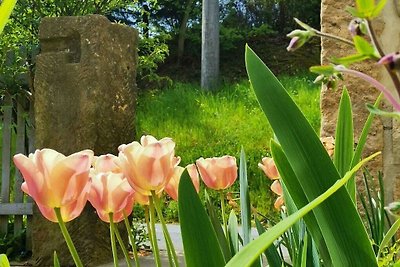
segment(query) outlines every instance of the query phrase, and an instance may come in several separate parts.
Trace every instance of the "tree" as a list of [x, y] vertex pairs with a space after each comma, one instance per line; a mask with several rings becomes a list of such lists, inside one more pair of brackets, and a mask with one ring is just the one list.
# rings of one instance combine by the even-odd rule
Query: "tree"
[[219, 5], [218, 0], [203, 0], [202, 13], [202, 45], [201, 68], [201, 87], [205, 90], [212, 90], [218, 87], [219, 74]]

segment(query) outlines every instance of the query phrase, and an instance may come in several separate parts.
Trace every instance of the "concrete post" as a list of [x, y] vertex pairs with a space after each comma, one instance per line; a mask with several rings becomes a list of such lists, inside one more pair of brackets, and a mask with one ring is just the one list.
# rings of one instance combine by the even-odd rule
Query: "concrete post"
[[[138, 36], [136, 31], [126, 26], [110, 23], [104, 16], [92, 15], [83, 17], [43, 18], [39, 31], [41, 51], [37, 58], [34, 95], [35, 101], [36, 148], [52, 148], [64, 154], [70, 154], [86, 148], [94, 150], [95, 154], [116, 153], [118, 145], [132, 141], [134, 135], [135, 85], [137, 55], [136, 53]], [[84, 266], [96, 266], [111, 261], [111, 256], [108, 225], [100, 221], [89, 203], [80, 217], [67, 224], [73, 240], [80, 254]], [[33, 217], [32, 233], [34, 265], [39, 266], [52, 266], [53, 251], [57, 250], [62, 266], [71, 266], [73, 263], [57, 224], [46, 221], [36, 208]]]

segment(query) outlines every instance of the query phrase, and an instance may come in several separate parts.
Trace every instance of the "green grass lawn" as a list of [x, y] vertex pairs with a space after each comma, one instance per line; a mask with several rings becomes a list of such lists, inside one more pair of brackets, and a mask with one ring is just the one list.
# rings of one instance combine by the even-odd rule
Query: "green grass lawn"
[[[172, 88], [160, 91], [150, 91], [139, 93], [136, 122], [137, 139], [144, 134], [150, 134], [158, 138], [171, 137], [176, 143], [176, 154], [182, 157], [181, 167], [193, 162], [200, 157], [210, 157], [228, 154], [238, 157], [242, 146], [246, 152], [251, 202], [260, 212], [272, 218], [276, 216], [273, 206], [275, 196], [269, 190], [270, 182], [256, 166], [263, 156], [269, 155], [269, 141], [274, 136], [269, 125], [257, 102], [255, 95], [251, 89], [248, 81], [244, 81], [238, 84], [226, 85], [216, 92], [202, 92], [198, 85], [176, 83]], [[280, 77], [282, 83], [299, 106], [316, 131], [319, 131], [320, 124], [319, 103], [319, 87], [313, 84], [308, 76], [298, 76], [296, 77]], [[170, 200], [164, 210], [169, 220], [177, 220], [177, 204]], [[235, 184], [231, 191], [238, 192], [238, 184]], [[285, 112], [284, 106], [281, 112]]]

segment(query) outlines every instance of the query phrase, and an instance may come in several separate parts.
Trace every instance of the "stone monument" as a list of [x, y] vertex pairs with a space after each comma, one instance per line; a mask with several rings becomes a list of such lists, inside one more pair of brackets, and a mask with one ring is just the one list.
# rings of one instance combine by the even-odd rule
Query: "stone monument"
[[[370, 131], [364, 155], [369, 155], [377, 151], [382, 151], [382, 156], [376, 159], [368, 166], [374, 175], [383, 170], [385, 186], [385, 203], [400, 199], [400, 132], [399, 121], [377, 116]], [[345, 81], [339, 85], [339, 90], [335, 91], [324, 86], [321, 92], [321, 109], [322, 113], [321, 124], [321, 136], [334, 136], [338, 105], [343, 84], [348, 88], [353, 105], [353, 109], [355, 133], [355, 141], [357, 141], [368, 114], [365, 104], [369, 103], [373, 104], [379, 94], [379, 91], [360, 79], [355, 78], [344, 75]], [[385, 53], [400, 51], [400, 28], [395, 25], [400, 25], [400, 18], [395, 7], [397, 1], [389, 0], [380, 17], [373, 20], [372, 26], [375, 30], [381, 46]], [[354, 6], [355, 1], [349, 0], [322, 0], [321, 13], [321, 30], [346, 38], [351, 39], [348, 27], [351, 17], [349, 13], [345, 11], [345, 6]], [[339, 57], [356, 53], [351, 46], [322, 37], [322, 47], [321, 58], [322, 64], [327, 64], [330, 57]], [[389, 76], [384, 68], [371, 61], [353, 65], [355, 69], [370, 75], [384, 84], [388, 88], [394, 89]], [[388, 104], [384, 102], [383, 109], [391, 108]]]
[[[134, 137], [134, 113], [135, 109], [137, 49], [138, 36], [135, 30], [126, 26], [112, 23], [99, 14], [81, 17], [44, 18], [41, 23], [39, 33], [41, 52], [37, 57], [34, 87], [34, 96], [36, 136], [36, 148], [51, 148], [67, 155], [87, 148], [93, 150], [96, 155], [108, 153], [116, 154], [118, 145], [132, 141]], [[80, 217], [67, 224], [70, 233], [85, 266], [96, 266], [112, 261], [108, 225], [99, 220], [89, 202]], [[37, 209], [35, 209], [32, 223], [33, 259], [35, 266], [52, 266], [52, 252], [56, 249], [62, 266], [74, 266], [57, 224], [46, 221]]]

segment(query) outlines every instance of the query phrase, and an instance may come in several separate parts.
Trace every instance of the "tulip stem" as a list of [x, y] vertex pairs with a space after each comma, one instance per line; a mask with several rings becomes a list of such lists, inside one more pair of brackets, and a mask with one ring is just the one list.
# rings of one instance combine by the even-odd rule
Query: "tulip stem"
[[128, 267], [132, 267], [131, 261], [127, 250], [119, 232], [119, 230], [117, 226], [112, 222], [113, 232], [114, 230], [115, 235], [120, 246], [123, 252], [125, 259], [127, 263]]
[[137, 253], [137, 249], [135, 241], [135, 238], [133, 234], [132, 233], [129, 221], [128, 222], [128, 218], [125, 213], [124, 211], [124, 223], [127, 231], [131, 246], [132, 246], [133, 254], [135, 262], [135, 266], [138, 267], [140, 267], [140, 265]]
[[113, 257], [114, 267], [118, 267], [118, 258], [116, 245], [115, 238], [114, 228], [113, 217], [113, 213], [109, 213], [110, 225], [110, 238], [111, 242], [112, 250]]
[[76, 266], [79, 267], [83, 267], [83, 265], [80, 259], [72, 240], [70, 235], [69, 234], [65, 224], [63, 220], [62, 219], [60, 208], [54, 208], [54, 209], [57, 219], [60, 229], [66, 242], [72, 257]]
[[157, 239], [155, 225], [155, 217], [153, 200], [151, 197], [149, 202], [150, 220], [150, 232], [152, 247], [154, 255], [156, 266], [159, 267], [161, 266], [161, 263], [159, 251]]
[[159, 198], [158, 197], [153, 190], [152, 192], [151, 190], [152, 195], [152, 199], [153, 199], [156, 211], [162, 226], [163, 231], [167, 246], [168, 251], [172, 256], [174, 262], [174, 266], [179, 266], [179, 265], [175, 249], [169, 233], [164, 219], [162, 213], [159, 202]]

